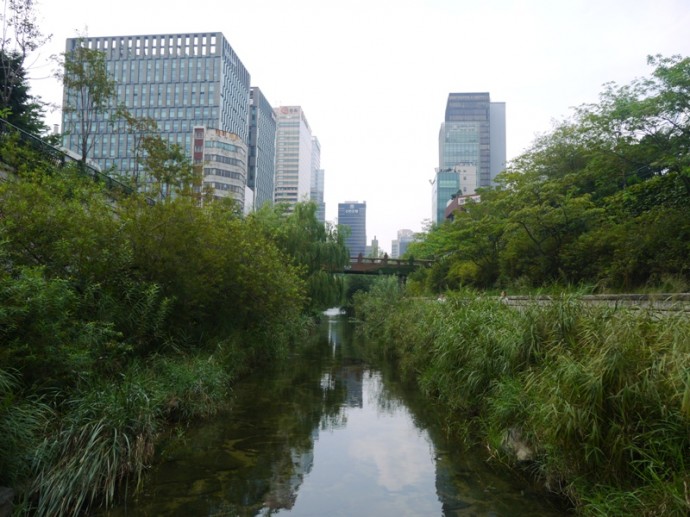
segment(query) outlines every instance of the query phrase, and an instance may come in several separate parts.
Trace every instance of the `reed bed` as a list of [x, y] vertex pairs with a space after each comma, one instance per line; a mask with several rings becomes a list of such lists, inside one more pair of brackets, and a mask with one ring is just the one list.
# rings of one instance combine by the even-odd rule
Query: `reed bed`
[[403, 376], [417, 383], [424, 394], [447, 409], [447, 427], [486, 444], [496, 459], [528, 470], [550, 488], [567, 496], [580, 515], [687, 515], [690, 511], [690, 321], [686, 315], [660, 316], [654, 312], [600, 307], [582, 303], [576, 295], [564, 295], [547, 305], [534, 304], [523, 310], [507, 307], [498, 298], [467, 292], [448, 296], [443, 302], [408, 298], [392, 284], [382, 285], [357, 299], [357, 313], [371, 349], [395, 360]]

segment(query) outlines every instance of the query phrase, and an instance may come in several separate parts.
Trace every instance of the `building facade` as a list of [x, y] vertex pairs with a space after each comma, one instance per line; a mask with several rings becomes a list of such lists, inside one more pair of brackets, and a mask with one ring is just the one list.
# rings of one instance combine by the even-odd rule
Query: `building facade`
[[338, 204], [338, 226], [350, 228], [350, 234], [347, 238], [345, 243], [350, 252], [350, 257], [356, 257], [360, 255], [365, 256], [367, 239], [366, 238], [366, 202], [348, 201]]
[[292, 205], [301, 201], [306, 201], [310, 199], [312, 171], [313, 169], [312, 132], [301, 106], [281, 106], [274, 108], [277, 124], [276, 139], [274, 202]]
[[273, 200], [275, 168], [276, 116], [271, 105], [258, 87], [250, 87], [250, 109], [248, 149], [249, 157], [247, 183], [253, 197], [253, 204], [256, 209], [260, 208], [266, 203], [273, 205]]
[[477, 187], [477, 168], [473, 165], [456, 165], [445, 169], [437, 168], [434, 179], [432, 182], [432, 221], [439, 224], [446, 219], [445, 215], [447, 204], [453, 199], [459, 195], [474, 195]]
[[310, 191], [310, 200], [316, 204], [316, 217], [320, 222], [325, 223], [325, 203], [324, 199], [325, 179], [325, 172], [320, 166], [321, 147], [318, 138], [314, 136], [312, 139], [312, 167]]
[[210, 129], [200, 126], [194, 128], [193, 153], [193, 164], [202, 167], [203, 173], [203, 186], [212, 188], [216, 199], [229, 198], [236, 200], [241, 206], [245, 206], [245, 191], [247, 183], [247, 146], [238, 135], [217, 129]]
[[442, 123], [439, 135], [439, 169], [450, 169], [459, 165], [474, 165], [477, 170], [477, 187], [489, 187], [498, 173], [505, 169], [506, 161], [506, 135], [505, 102], [491, 102], [489, 93], [483, 93], [450, 93], [447, 102], [444, 123]]
[[[116, 108], [121, 105], [138, 120], [151, 119], [157, 124], [158, 133], [171, 144], [178, 144], [192, 160], [194, 134], [197, 127], [233, 134], [247, 146], [249, 129], [250, 74], [221, 32], [202, 33], [69, 38], [66, 43], [67, 55], [80, 45], [103, 52], [108, 73], [116, 85], [116, 98], [107, 113], [91, 114], [93, 145], [88, 157], [104, 170], [113, 168], [122, 174], [128, 174], [137, 169], [137, 147], [136, 136], [116, 114]], [[63, 147], [80, 152], [81, 128], [78, 123], [79, 111], [86, 112], [76, 92], [66, 89], [63, 93], [63, 108], [62, 125], [64, 132]], [[241, 203], [245, 195], [232, 190], [219, 193], [223, 197], [230, 192]]]
[[456, 196], [474, 196], [476, 188], [491, 186], [497, 174], [504, 170], [506, 165], [506, 135], [505, 102], [491, 102], [489, 92], [476, 92], [474, 93], [450, 93], [447, 102], [444, 121], [441, 126], [439, 134], [439, 164], [432, 185], [432, 222], [439, 224], [445, 221], [446, 205]]

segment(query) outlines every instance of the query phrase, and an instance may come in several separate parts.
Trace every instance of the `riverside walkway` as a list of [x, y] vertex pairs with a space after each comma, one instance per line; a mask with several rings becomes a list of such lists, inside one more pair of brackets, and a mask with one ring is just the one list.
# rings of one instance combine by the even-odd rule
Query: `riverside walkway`
[[[690, 293], [657, 293], [653, 294], [605, 294], [576, 296], [577, 300], [587, 304], [608, 306], [614, 308], [627, 308], [635, 310], [652, 310], [662, 312], [681, 312], [690, 314]], [[517, 307], [522, 307], [534, 304], [547, 304], [559, 299], [558, 297], [545, 295], [537, 296], [530, 296], [517, 295], [500, 297], [506, 305]]]

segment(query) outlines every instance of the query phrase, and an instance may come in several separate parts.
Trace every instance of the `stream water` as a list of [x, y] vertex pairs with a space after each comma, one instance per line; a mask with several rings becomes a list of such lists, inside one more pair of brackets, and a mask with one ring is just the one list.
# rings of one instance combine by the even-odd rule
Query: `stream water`
[[548, 516], [567, 515], [554, 500], [516, 475], [487, 463], [485, 450], [470, 451], [447, 438], [437, 425], [438, 415], [414, 391], [400, 384], [387, 369], [370, 366], [360, 358], [351, 322], [334, 310], [325, 314], [318, 337], [306, 353], [283, 364], [256, 374], [236, 385], [229, 410], [214, 419], [191, 427], [181, 436], [168, 439], [146, 479], [143, 492], [107, 513], [111, 516], [257, 516], [280, 515], [313, 516]]

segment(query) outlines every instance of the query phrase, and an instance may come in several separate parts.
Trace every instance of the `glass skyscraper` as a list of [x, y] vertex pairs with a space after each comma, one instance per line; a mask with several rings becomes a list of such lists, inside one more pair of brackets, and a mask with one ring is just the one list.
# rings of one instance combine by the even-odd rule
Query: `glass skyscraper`
[[366, 202], [347, 201], [338, 205], [338, 226], [346, 227], [350, 227], [350, 234], [346, 241], [346, 245], [350, 252], [350, 257], [356, 257], [361, 253], [364, 257], [366, 250]]
[[316, 215], [318, 220], [323, 223], [325, 222], [325, 204], [324, 200], [325, 180], [325, 171], [320, 168], [320, 158], [321, 152], [320, 143], [317, 137], [313, 136], [312, 139], [312, 167], [310, 191], [310, 200], [316, 204]]
[[310, 199], [311, 185], [314, 155], [311, 129], [304, 113], [300, 106], [282, 106], [274, 108], [277, 121], [274, 200], [275, 204], [284, 203], [290, 205]]
[[273, 204], [275, 163], [276, 116], [272, 107], [258, 87], [252, 87], [250, 91], [250, 108], [249, 155], [248, 187], [254, 192], [254, 206], [258, 209], [266, 203]]
[[[439, 165], [434, 183], [433, 200], [433, 212], [434, 222], [439, 223], [444, 220], [445, 206], [451, 196], [462, 190], [462, 195], [474, 195], [474, 188], [490, 186], [496, 175], [504, 169], [506, 164], [506, 137], [505, 102], [490, 102], [490, 94], [485, 91], [475, 93], [450, 93], [447, 102], [445, 118], [439, 133]], [[461, 186], [462, 180], [458, 172], [459, 167], [466, 171], [468, 167], [475, 169], [476, 185], [471, 185], [466, 182]]]
[[[93, 115], [93, 145], [89, 158], [103, 169], [113, 168], [124, 175], [136, 169], [136, 139], [122, 120], [114, 119], [117, 106], [123, 106], [137, 119], [150, 118], [156, 122], [161, 136], [169, 142], [178, 144], [193, 158], [194, 128], [206, 128], [221, 131], [213, 135], [214, 146], [227, 134], [236, 135], [245, 146], [248, 142], [249, 122], [250, 75], [221, 32], [205, 33], [69, 38], [66, 43], [66, 53], [70, 52], [80, 45], [103, 52], [108, 73], [116, 84], [116, 99], [107, 113]], [[80, 152], [80, 128], [76, 111], [81, 108], [75, 92], [64, 89], [63, 100], [63, 111], [64, 147]], [[222, 197], [234, 191], [234, 181], [225, 182], [223, 174], [216, 165], [214, 184], [228, 184], [218, 192]], [[233, 197], [240, 201], [245, 197], [243, 193]]]

